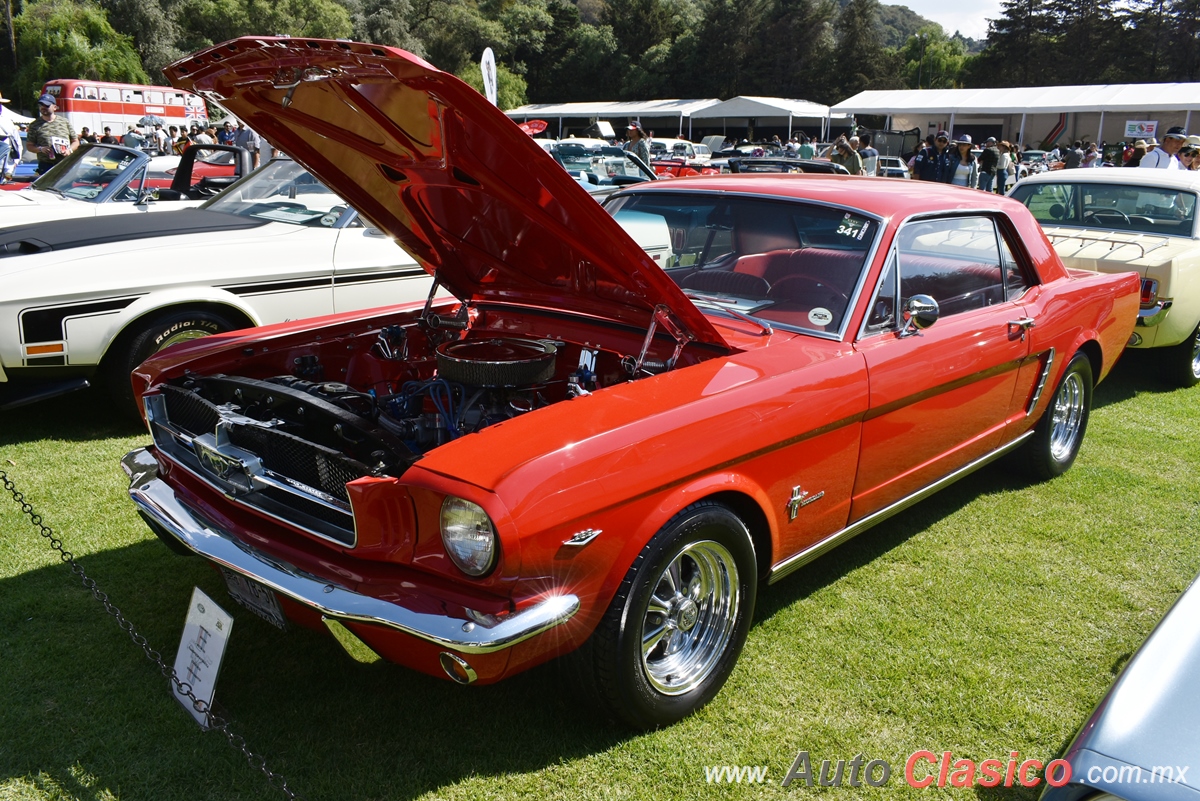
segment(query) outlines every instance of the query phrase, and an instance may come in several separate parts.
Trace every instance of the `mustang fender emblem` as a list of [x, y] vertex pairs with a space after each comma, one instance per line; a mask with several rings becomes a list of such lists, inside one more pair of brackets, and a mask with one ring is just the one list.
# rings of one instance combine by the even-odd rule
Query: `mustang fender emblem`
[[794, 520], [798, 513], [799, 509], [812, 503], [822, 498], [825, 494], [823, 490], [814, 495], [802, 490], [801, 486], [798, 485], [792, 488], [791, 498], [787, 503], [788, 518], [789, 522]]

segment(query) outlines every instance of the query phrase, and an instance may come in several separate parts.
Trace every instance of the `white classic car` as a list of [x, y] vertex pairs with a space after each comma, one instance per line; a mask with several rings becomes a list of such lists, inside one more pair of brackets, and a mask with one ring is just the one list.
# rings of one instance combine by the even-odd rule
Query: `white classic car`
[[1110, 273], [1138, 270], [1142, 277], [1141, 311], [1129, 348], [1161, 350], [1163, 375], [1179, 387], [1200, 384], [1200, 232], [1198, 228], [1197, 199], [1200, 194], [1200, 171], [1136, 169], [1078, 169], [1047, 172], [1026, 177], [1009, 194], [1026, 205], [1037, 219], [1067, 267]]
[[151, 157], [139, 150], [122, 146], [94, 144], [82, 147], [24, 189], [0, 192], [0, 226], [6, 227], [46, 221], [101, 216], [134, 212], [174, 210], [198, 205], [250, 171], [250, 157], [243, 149], [227, 146], [192, 147], [182, 156]]
[[152, 214], [130, 214], [0, 228], [0, 410], [83, 388], [98, 377], [124, 411], [135, 412], [129, 371], [152, 353], [176, 342], [226, 330], [422, 299], [431, 291], [431, 278], [392, 238], [368, 224], [339, 197], [291, 160], [277, 158], [199, 208]]

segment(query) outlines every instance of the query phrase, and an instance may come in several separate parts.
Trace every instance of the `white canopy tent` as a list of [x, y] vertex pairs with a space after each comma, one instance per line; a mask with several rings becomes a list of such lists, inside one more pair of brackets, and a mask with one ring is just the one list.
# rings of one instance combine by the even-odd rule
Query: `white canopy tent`
[[1099, 114], [1100, 120], [1095, 137], [1102, 140], [1105, 114], [1134, 118], [1158, 115], [1176, 119], [1182, 114], [1184, 128], [1189, 127], [1192, 109], [1200, 109], [1200, 83], [1161, 83], [1157, 84], [1121, 84], [977, 89], [873, 90], [862, 92], [831, 107], [834, 112], [900, 117], [915, 117], [948, 114], [951, 133], [957, 116], [1021, 116], [1018, 141], [1023, 140], [1027, 117], [1032, 115]]
[[691, 120], [697, 112], [719, 103], [718, 99], [669, 99], [665, 100], [616, 102], [604, 101], [551, 104], [529, 104], [504, 112], [513, 121], [527, 121], [531, 119], [558, 120], [558, 138], [562, 138], [562, 119], [567, 118], [627, 118], [640, 120], [644, 118], [679, 118], [679, 135], [683, 134], [685, 117], [688, 121], [688, 133], [690, 138]]
[[834, 117], [848, 122], [853, 120], [852, 114], [838, 112], [832, 113], [830, 107], [805, 100], [751, 96], [738, 96], [709, 107], [692, 115], [697, 119], [735, 118], [742, 119], [787, 118], [788, 138], [790, 138], [794, 119], [820, 120], [822, 128], [822, 140], [826, 138]]

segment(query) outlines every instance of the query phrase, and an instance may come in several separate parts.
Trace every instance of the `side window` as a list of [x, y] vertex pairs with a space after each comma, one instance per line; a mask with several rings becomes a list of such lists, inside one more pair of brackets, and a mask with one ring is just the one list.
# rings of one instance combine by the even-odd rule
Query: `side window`
[[84, 87], [80, 86], [76, 86], [73, 91], [72, 97], [75, 99], [84, 99]]
[[1005, 301], [1007, 297], [998, 243], [999, 237], [994, 223], [989, 217], [956, 217], [947, 219], [921, 220], [906, 224], [897, 235], [897, 251], [899, 263], [901, 304], [917, 294], [928, 295], [938, 302], [942, 317], [983, 308]]
[[1005, 288], [1005, 296], [1007, 300], [1014, 300], [1019, 298], [1029, 289], [1032, 284], [1025, 275], [1002, 234], [998, 238], [1003, 269]]
[[872, 299], [869, 313], [864, 328], [864, 333], [871, 334], [893, 329], [896, 323], [897, 260], [897, 252], [893, 250], [888, 259], [875, 294]]
[[120, 91], [115, 88], [109, 88], [101, 87], [99, 90], [101, 101], [112, 102], [120, 102]]

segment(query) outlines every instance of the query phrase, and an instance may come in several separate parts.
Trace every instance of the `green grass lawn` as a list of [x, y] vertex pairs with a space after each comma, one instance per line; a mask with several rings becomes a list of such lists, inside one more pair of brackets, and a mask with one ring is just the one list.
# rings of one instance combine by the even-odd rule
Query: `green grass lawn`
[[[462, 688], [394, 666], [355, 664], [332, 640], [302, 629], [281, 633], [235, 606], [218, 576], [197, 559], [179, 558], [157, 541], [134, 512], [117, 459], [148, 438], [83, 393], [0, 417], [0, 468], [6, 471], [126, 615], [172, 662], [192, 587], [199, 586], [236, 616], [217, 695], [239, 732], [309, 799], [487, 799], [894, 798], [1036, 798], [1041, 789], [915, 790], [903, 785], [906, 756], [922, 748], [975, 760], [1008, 758], [1009, 751], [1048, 762], [1064, 747], [1132, 653], [1200, 568], [1197, 540], [1200, 390], [1170, 392], [1130, 357], [1099, 390], [1082, 454], [1067, 476], [1029, 486], [1000, 461], [870, 531], [760, 594], [756, 621], [738, 666], [718, 699], [697, 715], [667, 730], [637, 735], [595, 720], [554, 663], [493, 687]], [[166, 682], [34, 531], [9, 498], [0, 497], [0, 799], [282, 799], [219, 735], [202, 733], [169, 695]], [[801, 749], [820, 759], [879, 758], [892, 763], [892, 779], [883, 789], [810, 789], [780, 782]], [[706, 784], [705, 765], [766, 765], [766, 785]]]

